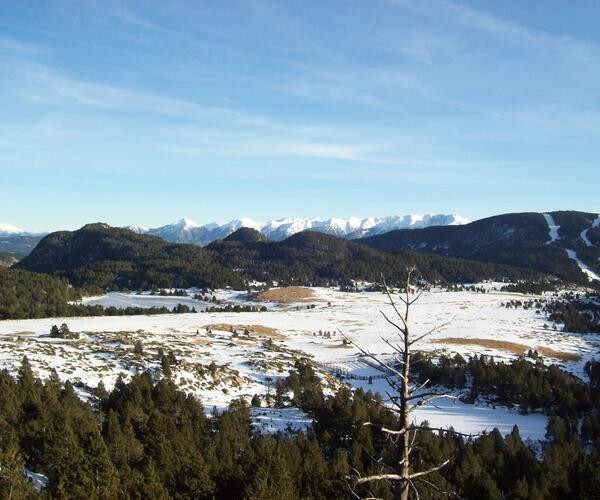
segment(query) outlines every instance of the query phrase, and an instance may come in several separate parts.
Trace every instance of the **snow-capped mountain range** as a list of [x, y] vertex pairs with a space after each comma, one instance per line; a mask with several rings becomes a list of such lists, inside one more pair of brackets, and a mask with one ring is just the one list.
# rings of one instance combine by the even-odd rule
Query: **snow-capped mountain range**
[[[201, 225], [186, 217], [171, 224], [154, 228], [139, 226], [125, 227], [139, 234], [148, 234], [157, 236], [169, 242], [194, 244], [204, 246], [216, 240], [223, 239], [242, 227], [254, 228], [270, 240], [281, 241], [294, 234], [307, 230], [312, 230], [349, 239], [354, 239], [381, 234], [396, 229], [410, 229], [434, 226], [457, 225], [469, 223], [470, 221], [458, 215], [429, 214], [425, 215], [414, 215], [360, 218], [331, 218], [327, 219], [290, 217], [266, 222], [260, 222], [247, 218], [236, 219], [223, 224], [213, 223]], [[22, 230], [10, 224], [0, 223], [0, 237], [7, 239], [30, 237], [41, 238], [45, 233], [34, 233]]]
[[189, 243], [204, 246], [216, 240], [223, 239], [242, 227], [246, 227], [255, 229], [271, 240], [279, 241], [299, 232], [311, 230], [349, 239], [354, 239], [381, 234], [396, 229], [410, 229], [444, 225], [456, 225], [465, 224], [471, 221], [457, 215], [433, 214], [415, 215], [361, 218], [331, 218], [327, 219], [311, 218], [295, 218], [291, 217], [267, 222], [260, 222], [246, 218], [237, 219], [224, 224], [213, 223], [204, 225], [200, 225], [189, 219], [185, 218], [168, 225], [156, 228], [148, 228], [137, 226], [128, 226], [128, 229], [140, 234], [152, 234], [170, 242]]

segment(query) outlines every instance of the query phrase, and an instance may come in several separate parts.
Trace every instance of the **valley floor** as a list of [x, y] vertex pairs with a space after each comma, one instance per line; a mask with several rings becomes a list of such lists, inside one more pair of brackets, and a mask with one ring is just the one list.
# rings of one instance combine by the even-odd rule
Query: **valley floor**
[[[394, 339], [394, 332], [379, 311], [391, 312], [385, 295], [374, 292], [346, 293], [324, 288], [313, 288], [309, 296], [296, 303], [255, 303], [243, 292], [224, 290], [215, 293], [221, 305], [267, 305], [267, 312], [204, 312], [180, 314], [2, 321], [0, 325], [0, 365], [14, 372], [25, 354], [34, 368], [43, 377], [55, 368], [61, 379], [72, 381], [83, 398], [101, 381], [110, 389], [120, 375], [125, 378], [140, 370], [161, 368], [157, 350], [174, 353], [179, 364], [172, 367], [173, 377], [182, 389], [199, 397], [209, 413], [213, 407], [222, 408], [235, 398], [251, 398], [273, 390], [275, 379], [286, 376], [298, 357], [308, 357], [314, 361], [328, 388], [332, 390], [341, 383], [334, 373], [346, 374], [343, 383], [383, 393], [388, 387], [380, 372], [365, 362], [356, 348], [343, 343], [342, 332], [355, 343], [375, 354], [389, 357], [390, 349], [383, 339]], [[584, 363], [600, 352], [598, 336], [565, 333], [553, 330], [551, 323], [534, 309], [507, 308], [502, 305], [511, 300], [529, 300], [533, 297], [496, 291], [499, 285], [486, 284], [487, 293], [434, 290], [424, 293], [411, 312], [415, 338], [435, 325], [451, 321], [448, 326], [414, 346], [419, 350], [458, 353], [462, 355], [487, 354], [498, 360], [508, 360], [523, 354], [530, 348], [541, 352], [546, 363], [554, 363], [582, 378]], [[523, 437], [538, 440], [544, 437], [546, 417], [540, 414], [522, 415], [517, 411], [480, 402], [474, 405], [448, 401], [416, 412], [416, 421], [428, 420], [433, 425], [471, 433], [498, 428], [505, 434], [517, 423]], [[168, 297], [112, 293], [105, 296], [86, 299], [86, 303], [118, 306], [173, 306], [180, 302], [201, 311], [213, 304], [186, 297]], [[299, 428], [310, 424], [310, 419], [295, 409], [254, 408], [253, 413], [257, 427], [268, 432], [288, 427]], [[75, 340], [49, 338], [51, 325], [64, 323], [81, 337]], [[366, 378], [373, 376], [372, 385]]]

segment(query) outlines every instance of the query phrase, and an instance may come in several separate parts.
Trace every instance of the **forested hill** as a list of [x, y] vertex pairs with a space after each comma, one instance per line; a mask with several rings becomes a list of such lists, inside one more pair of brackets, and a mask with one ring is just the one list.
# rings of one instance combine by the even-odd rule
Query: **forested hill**
[[0, 267], [0, 320], [11, 319], [38, 318], [69, 315], [70, 307], [68, 302], [80, 298], [78, 292], [66, 279], [55, 276], [16, 269], [8, 269]]
[[213, 252], [196, 246], [183, 244], [171, 244], [157, 237], [137, 234], [131, 231], [98, 223], [87, 225], [74, 232], [63, 231], [52, 233], [43, 238], [33, 251], [14, 267], [31, 271], [54, 274], [66, 277], [74, 286], [119, 289], [148, 289], [162, 287], [205, 287], [242, 286], [240, 275], [220, 264]]
[[484, 279], [515, 278], [532, 278], [537, 274], [530, 271], [451, 258], [408, 252], [393, 254], [372, 249], [341, 238], [317, 232], [305, 231], [294, 235], [282, 241], [251, 241], [244, 237], [239, 239], [234, 232], [227, 240], [216, 241], [206, 247], [216, 253], [220, 262], [227, 267], [241, 270], [250, 277], [262, 281], [275, 280], [286, 283], [323, 284], [353, 280], [379, 281], [383, 273], [390, 281], [401, 279], [404, 275], [407, 266], [416, 265], [424, 278], [432, 282], [476, 282]]
[[412, 252], [393, 253], [383, 252], [336, 237], [314, 232], [302, 232], [280, 242], [265, 241], [245, 229], [231, 235], [227, 241], [218, 241], [205, 248], [183, 244], [170, 244], [158, 238], [100, 224], [91, 224], [73, 232], [57, 232], [46, 236], [30, 254], [14, 267], [66, 277], [75, 287], [95, 287], [105, 289], [148, 289], [170, 287], [243, 287], [245, 281], [252, 279], [300, 284], [332, 284], [354, 280], [378, 281], [383, 273], [389, 280], [401, 279], [408, 265], [416, 265], [424, 278], [433, 282], [474, 282], [486, 279], [515, 278], [532, 279], [538, 277], [536, 273], [526, 270]]
[[586, 283], [587, 279], [574, 260], [570, 259], [565, 250], [570, 249], [576, 251], [578, 257], [600, 275], [600, 228], [597, 224], [598, 214], [569, 211], [549, 212], [558, 228], [558, 240], [551, 241], [549, 226], [544, 214], [536, 213], [518, 213], [501, 215], [483, 219], [462, 226], [439, 226], [420, 229], [392, 231], [384, 234], [354, 241], [376, 249], [387, 251], [401, 251], [410, 250], [532, 269], [559, 277], [568, 281]]

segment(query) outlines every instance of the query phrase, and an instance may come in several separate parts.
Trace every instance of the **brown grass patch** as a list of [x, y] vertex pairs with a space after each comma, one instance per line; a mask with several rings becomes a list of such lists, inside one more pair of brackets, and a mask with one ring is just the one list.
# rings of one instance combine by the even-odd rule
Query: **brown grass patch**
[[529, 349], [535, 349], [542, 355], [566, 361], [576, 361], [580, 359], [580, 355], [558, 351], [545, 347], [531, 347], [526, 345], [513, 342], [493, 339], [471, 338], [461, 338], [449, 337], [447, 338], [433, 339], [429, 342], [436, 343], [458, 345], [472, 345], [506, 351], [519, 356], [526, 354]]
[[545, 356], [554, 358], [566, 361], [577, 361], [581, 359], [580, 355], [573, 353], [568, 353], [554, 350], [554, 349], [546, 347], [536, 347], [538, 352]]
[[277, 329], [261, 325], [228, 324], [222, 323], [214, 324], [205, 325], [201, 328], [206, 329], [228, 332], [231, 332], [232, 328], [239, 334], [244, 333], [247, 329], [251, 336], [252, 335], [256, 335], [279, 339], [286, 338]]
[[314, 300], [316, 296], [313, 290], [307, 287], [292, 286], [288, 287], [271, 289], [257, 294], [253, 297], [253, 300], [261, 302], [275, 302], [289, 304], [289, 303], [306, 302]]

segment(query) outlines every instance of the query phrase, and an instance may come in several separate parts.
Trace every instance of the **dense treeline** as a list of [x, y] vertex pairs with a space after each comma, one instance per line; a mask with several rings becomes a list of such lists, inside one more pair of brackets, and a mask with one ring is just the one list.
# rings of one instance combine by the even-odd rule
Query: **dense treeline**
[[[318, 379], [310, 366], [302, 363], [280, 384], [282, 392], [290, 390], [293, 403], [302, 407], [314, 420], [312, 431], [272, 436], [260, 435], [253, 431], [248, 406], [236, 401], [227, 410], [207, 418], [201, 403], [177, 389], [168, 378], [154, 379], [149, 373], [137, 374], [128, 384], [119, 379], [110, 394], [100, 385], [92, 397], [95, 406], [80, 401], [69, 383], [61, 384], [55, 374], [43, 382], [35, 378], [25, 358], [15, 380], [6, 371], [0, 372], [0, 497], [31, 498], [39, 497], [109, 499], [123, 498], [290, 499], [352, 499], [347, 478], [351, 470], [363, 474], [379, 471], [373, 457], [395, 458], [395, 446], [378, 432], [376, 424], [397, 425], [394, 415], [382, 406], [378, 396], [345, 388], [325, 397]], [[554, 416], [548, 424], [547, 439], [540, 456], [522, 441], [516, 428], [506, 439], [496, 431], [472, 440], [424, 430], [419, 433], [413, 457], [417, 471], [450, 458], [450, 464], [427, 478], [433, 483], [470, 499], [598, 498], [600, 460], [598, 439], [585, 445], [574, 422]], [[47, 476], [50, 482], [40, 495], [26, 483], [22, 473], [24, 467]], [[373, 496], [392, 499], [391, 485], [383, 482], [371, 489]], [[440, 498], [433, 486], [421, 485], [421, 498]]]
[[[524, 412], [542, 410], [549, 414], [572, 418], [581, 416], [600, 406], [600, 395], [591, 385], [583, 383], [580, 379], [562, 370], [555, 365], [545, 365], [535, 352], [530, 352], [531, 356], [538, 359], [533, 363], [525, 359], [517, 359], [509, 363], [495, 362], [492, 357], [484, 355], [470, 357], [467, 361], [458, 354], [453, 357], [442, 356], [435, 362], [429, 357], [423, 354], [416, 355], [413, 367], [421, 382], [428, 380], [433, 384], [442, 384], [451, 388], [466, 389], [465, 395], [472, 402], [480, 396], [486, 396], [491, 400], [507, 406], [517, 405]], [[595, 364], [590, 363], [588, 369], [593, 371]]]
[[543, 280], [541, 281], [521, 281], [503, 286], [502, 291], [513, 293], [532, 294], [540, 295], [548, 291], [555, 291], [558, 283], [555, 281]]
[[20, 270], [0, 268], [0, 319], [12, 319], [37, 318], [68, 315], [71, 308], [68, 301], [80, 299], [78, 291], [72, 287], [66, 279], [50, 275], [31, 272]]
[[182, 313], [197, 312], [185, 304], [177, 304], [171, 309], [163, 306], [146, 308], [131, 306], [125, 308], [109, 307], [71, 303], [80, 299], [82, 290], [76, 289], [64, 278], [41, 273], [37, 273], [16, 269], [8, 269], [0, 268], [0, 320], [9, 319], [22, 319], [52, 317], [111, 316]]
[[544, 306], [550, 320], [556, 323], [563, 324], [563, 330], [568, 332], [591, 333], [600, 333], [600, 301], [598, 296], [587, 296], [578, 298], [572, 297], [562, 298], [549, 302]]

